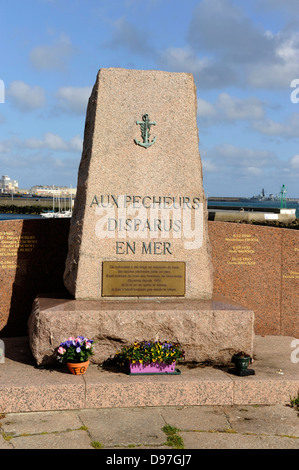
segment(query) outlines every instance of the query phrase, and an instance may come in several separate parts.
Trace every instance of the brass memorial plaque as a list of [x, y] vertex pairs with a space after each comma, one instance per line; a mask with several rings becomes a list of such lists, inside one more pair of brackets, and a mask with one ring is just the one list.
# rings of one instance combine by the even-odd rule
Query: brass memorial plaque
[[123, 261], [105, 261], [103, 264], [103, 269], [102, 296], [143, 296], [147, 297], [154, 296], [185, 296], [185, 262], [145, 262]]

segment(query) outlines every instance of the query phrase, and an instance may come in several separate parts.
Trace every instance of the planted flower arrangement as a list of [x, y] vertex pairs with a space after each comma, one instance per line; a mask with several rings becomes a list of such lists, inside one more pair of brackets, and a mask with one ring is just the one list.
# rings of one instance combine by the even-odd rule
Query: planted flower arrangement
[[71, 373], [75, 375], [80, 375], [85, 373], [89, 364], [89, 357], [94, 354], [93, 347], [93, 341], [83, 336], [72, 337], [72, 336], [65, 341], [61, 343], [58, 349], [57, 354], [59, 362], [66, 364]]
[[116, 361], [119, 365], [129, 364], [129, 375], [138, 374], [180, 374], [179, 370], [175, 369], [177, 360], [184, 358], [184, 352], [179, 343], [164, 342], [156, 341], [154, 342], [144, 341], [142, 342], [137, 342], [127, 347], [122, 348], [122, 350], [116, 353], [115, 357]]

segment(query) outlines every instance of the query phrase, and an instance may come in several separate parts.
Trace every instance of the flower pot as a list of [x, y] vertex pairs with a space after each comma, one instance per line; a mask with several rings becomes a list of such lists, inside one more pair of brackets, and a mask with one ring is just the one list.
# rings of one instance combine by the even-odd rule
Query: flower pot
[[234, 354], [232, 361], [234, 363], [237, 370], [241, 370], [242, 371], [247, 370], [248, 367], [250, 362], [250, 357], [239, 357], [235, 355]]
[[76, 363], [67, 362], [67, 366], [70, 372], [75, 375], [81, 375], [85, 373], [89, 364], [89, 359], [88, 361]]
[[236, 355], [233, 355], [232, 359], [232, 363], [234, 363], [235, 367], [235, 371], [236, 375], [243, 376], [254, 375], [254, 371], [250, 369], [248, 369], [248, 367], [251, 361], [251, 357], [250, 356], [244, 357]]
[[144, 375], [169, 374], [179, 374], [180, 372], [179, 371], [175, 369], [176, 363], [174, 362], [171, 364], [167, 364], [160, 362], [147, 363], [145, 364], [137, 362], [133, 363], [129, 362], [129, 374], [131, 375], [140, 374]]

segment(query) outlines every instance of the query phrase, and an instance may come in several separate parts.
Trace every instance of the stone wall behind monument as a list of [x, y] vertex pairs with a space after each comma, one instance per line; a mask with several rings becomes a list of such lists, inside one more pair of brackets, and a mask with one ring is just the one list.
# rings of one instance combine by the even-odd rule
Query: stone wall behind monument
[[27, 321], [31, 311], [33, 301], [37, 293], [60, 292], [67, 297], [62, 278], [67, 254], [67, 240], [69, 229], [69, 219], [29, 219], [25, 220], [12, 220], [0, 221], [0, 337], [27, 336]]
[[[299, 232], [295, 230], [231, 223], [210, 221], [208, 225], [214, 271], [214, 293], [220, 293], [255, 312], [255, 333], [266, 335], [283, 335], [299, 337], [299, 320], [298, 316], [299, 294]], [[37, 294], [59, 293], [65, 299], [68, 295], [63, 284], [63, 275], [68, 246], [69, 219], [37, 220], [0, 221], [0, 337], [19, 336], [27, 336], [27, 321], [30, 314], [33, 301]]]

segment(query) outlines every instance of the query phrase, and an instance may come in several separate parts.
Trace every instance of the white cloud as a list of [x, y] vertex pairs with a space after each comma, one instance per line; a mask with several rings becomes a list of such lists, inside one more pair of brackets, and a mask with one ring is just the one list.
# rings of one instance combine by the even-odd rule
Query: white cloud
[[198, 112], [197, 112], [199, 128], [211, 127], [221, 124], [230, 124], [236, 121], [249, 121], [251, 129], [260, 134], [281, 139], [295, 139], [299, 138], [299, 113], [294, 113], [282, 122], [275, 121], [269, 118], [265, 118], [265, 103], [253, 96], [245, 98], [240, 98], [232, 96], [226, 93], [220, 93], [214, 104], [207, 101], [201, 98], [198, 99]]
[[205, 118], [208, 117], [208, 118], [213, 117], [216, 115], [216, 110], [214, 106], [209, 102], [203, 99], [199, 98], [197, 98], [197, 116]]
[[6, 154], [10, 152], [10, 146], [8, 141], [2, 140], [4, 141], [0, 142], [0, 154]]
[[18, 153], [8, 156], [0, 154], [0, 163], [4, 173], [9, 174], [15, 179], [19, 180], [19, 186], [28, 189], [32, 186], [38, 184], [52, 184], [69, 186], [73, 181], [78, 168], [80, 158], [78, 157], [59, 158], [52, 155], [45, 151], [39, 151], [38, 153], [30, 154], [25, 156]]
[[[230, 86], [248, 85], [259, 88], [276, 89], [288, 87], [292, 79], [297, 77], [298, 71], [299, 37], [298, 29], [291, 25], [290, 21], [281, 31], [275, 32], [264, 28], [254, 20], [246, 15], [244, 11], [231, 0], [202, 0], [194, 10], [187, 37], [189, 46], [180, 50], [169, 49], [163, 53], [162, 57], [167, 65], [174, 71], [178, 68], [183, 67], [194, 74], [197, 81], [202, 89], [212, 89]], [[276, 5], [283, 9], [281, 0], [276, 0]], [[294, 3], [290, 0], [290, 5]]]
[[171, 47], [161, 52], [160, 63], [165, 64], [167, 68], [180, 72], [184, 72], [191, 73], [194, 75], [199, 75], [204, 68], [208, 65], [209, 61], [208, 59], [200, 60], [194, 51], [189, 47], [185, 47], [179, 48]]
[[82, 148], [82, 140], [78, 134], [69, 140], [65, 140], [60, 136], [53, 133], [46, 133], [41, 139], [31, 138], [22, 140], [18, 138], [14, 137], [10, 139], [0, 141], [0, 165], [4, 173], [10, 174], [19, 181], [20, 186], [29, 187], [35, 184], [49, 184], [68, 185], [73, 183], [80, 161], [80, 155]]
[[88, 87], [61, 87], [56, 94], [59, 104], [59, 108], [64, 111], [77, 114], [85, 114], [87, 106], [88, 100], [92, 91], [92, 87], [86, 86]]
[[226, 93], [221, 93], [218, 97], [217, 103], [217, 107], [222, 110], [223, 115], [230, 120], [237, 120], [241, 119], [244, 120], [261, 119], [264, 115], [264, 111], [263, 104], [258, 98], [254, 97], [250, 97], [242, 99], [233, 97]]
[[219, 174], [224, 173], [231, 175], [232, 179], [237, 175], [247, 174], [250, 175], [256, 175], [270, 168], [281, 166], [277, 157], [274, 153], [267, 150], [253, 149], [237, 147], [228, 143], [216, 145], [213, 149], [204, 150], [200, 151], [203, 157], [204, 166], [208, 171], [212, 171]]
[[261, 120], [264, 116], [264, 110], [265, 104], [255, 97], [251, 96], [247, 98], [240, 98], [232, 96], [227, 93], [222, 93], [218, 95], [215, 105], [201, 98], [198, 98], [198, 110], [197, 114], [199, 119], [199, 125], [202, 127], [207, 127], [215, 125], [227, 123], [231, 123], [235, 121], [246, 120]]
[[82, 139], [79, 135], [75, 136], [71, 139], [69, 141], [65, 141], [61, 136], [49, 132], [45, 134], [43, 139], [28, 138], [25, 141], [19, 142], [19, 146], [29, 149], [47, 149], [56, 151], [71, 152], [81, 152], [83, 143]]
[[201, 154], [204, 172], [204, 184], [209, 196], [249, 196], [258, 193], [264, 187], [268, 193], [278, 193], [281, 186], [282, 182], [286, 184], [289, 195], [292, 191], [295, 197], [298, 186], [299, 166], [299, 155], [296, 155], [288, 161], [279, 159], [275, 152], [258, 148], [243, 148], [227, 143], [218, 145], [212, 148], [201, 150]]
[[256, 4], [256, 6], [258, 10], [262, 7], [268, 9], [270, 13], [273, 13], [273, 9], [277, 9], [279, 10], [279, 14], [282, 15], [288, 14], [293, 18], [297, 16], [298, 18], [298, 0], [254, 0]]
[[259, 121], [252, 123], [252, 128], [256, 131], [262, 134], [274, 137], [286, 138], [287, 139], [299, 138], [299, 113], [292, 113], [284, 123], [276, 122], [271, 119], [267, 119]]
[[271, 61], [265, 61], [265, 63], [253, 63], [251, 68], [248, 69], [248, 84], [254, 87], [272, 89], [285, 88], [289, 87], [291, 81], [298, 76], [299, 37], [299, 33], [292, 33], [286, 34], [279, 33], [273, 37], [273, 41], [274, 59]]
[[73, 54], [74, 54], [75, 50], [73, 46], [69, 37], [63, 34], [51, 45], [44, 45], [36, 46], [31, 52], [29, 56], [31, 62], [34, 67], [39, 70], [65, 70], [67, 62]]
[[208, 56], [204, 57], [199, 57], [195, 51], [190, 46], [179, 48], [171, 47], [161, 52], [158, 61], [159, 67], [165, 70], [177, 72], [185, 72], [193, 74], [196, 82], [201, 89], [205, 89], [222, 88], [235, 82], [238, 80], [237, 75], [232, 66], [228, 62], [224, 63]]
[[284, 133], [284, 126], [280, 123], [274, 121], [270, 119], [265, 119], [267, 120], [257, 122], [252, 124], [253, 129], [260, 133], [265, 134], [271, 136], [278, 136]]
[[204, 172], [208, 172], [215, 173], [219, 170], [219, 166], [218, 166], [211, 161], [207, 159], [202, 159], [202, 164]]
[[246, 175], [249, 176], [254, 176], [254, 177], [263, 175], [263, 170], [261, 168], [253, 167], [255, 166], [250, 166], [246, 168], [245, 169]]
[[297, 155], [299, 154], [295, 155], [291, 158], [290, 162], [290, 166], [292, 169], [299, 170], [299, 155]]
[[149, 40], [150, 34], [148, 33], [145, 34], [144, 29], [136, 26], [132, 23], [128, 22], [125, 17], [121, 17], [113, 23], [114, 29], [111, 40], [106, 42], [104, 45], [114, 49], [121, 47], [125, 48], [132, 53], [137, 54], [142, 56], [147, 55], [152, 56], [156, 54], [155, 49], [149, 45]]
[[227, 0], [202, 0], [195, 9], [188, 33], [188, 39], [194, 50], [220, 54], [229, 61], [241, 64], [267, 58], [273, 54], [271, 42], [262, 29], [258, 27], [244, 14], [242, 10], [231, 1]]
[[14, 104], [20, 111], [24, 112], [28, 111], [32, 111], [42, 107], [46, 104], [45, 92], [43, 88], [39, 86], [31, 86], [22, 81], [14, 81], [10, 83], [8, 91], [8, 97], [12, 100]]

